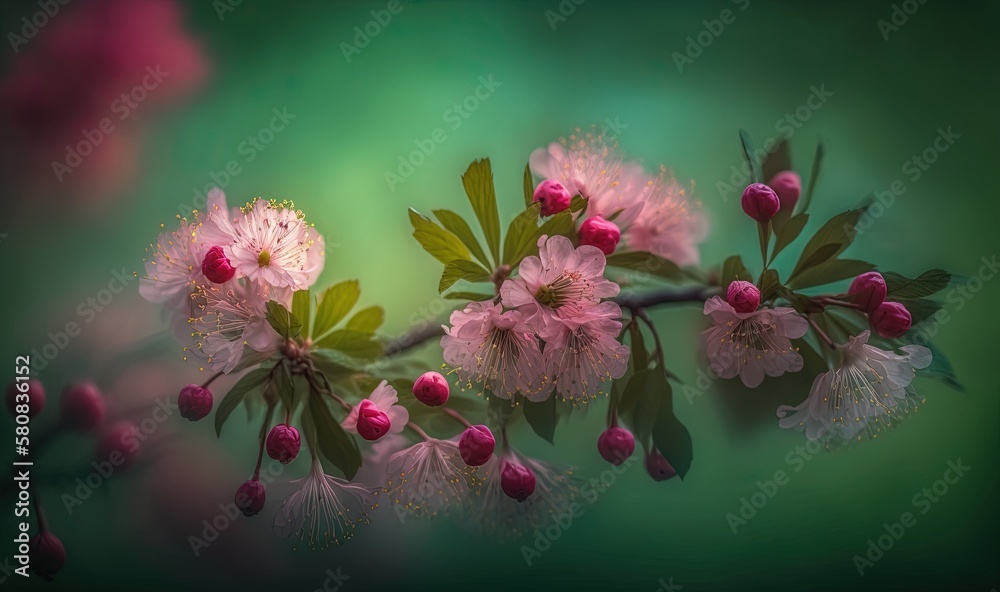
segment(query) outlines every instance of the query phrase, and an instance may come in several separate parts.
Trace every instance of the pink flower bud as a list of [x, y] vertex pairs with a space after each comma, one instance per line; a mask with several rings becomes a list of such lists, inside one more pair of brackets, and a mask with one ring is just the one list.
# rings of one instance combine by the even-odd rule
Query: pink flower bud
[[559, 182], [555, 180], [545, 180], [538, 185], [534, 192], [533, 200], [540, 203], [541, 207], [541, 214], [544, 216], [550, 216], [560, 212], [568, 208], [571, 202], [572, 196], [568, 190]]
[[616, 466], [620, 465], [633, 454], [635, 447], [635, 440], [633, 435], [628, 431], [619, 427], [610, 427], [601, 434], [598, 440], [598, 449], [602, 458]]
[[778, 213], [780, 206], [780, 201], [775, 191], [766, 185], [761, 183], [752, 183], [744, 191], [740, 202], [745, 213], [760, 223], [766, 223]]
[[884, 302], [887, 292], [887, 288], [884, 278], [878, 272], [873, 271], [862, 274], [856, 277], [850, 286], [848, 293], [852, 298], [853, 302], [858, 303], [864, 312], [870, 313], [876, 308]]
[[365, 439], [371, 441], [377, 440], [387, 433], [391, 426], [390, 420], [387, 414], [378, 409], [372, 401], [365, 399], [360, 402], [357, 424], [358, 433]]
[[136, 458], [139, 449], [135, 444], [136, 440], [128, 438], [135, 435], [135, 426], [127, 422], [119, 422], [104, 430], [99, 439], [97, 453], [97, 463], [109, 462], [117, 471], [126, 469]]
[[229, 281], [234, 277], [236, 270], [225, 255], [221, 246], [216, 245], [210, 248], [206, 254], [202, 264], [202, 272], [209, 281], [220, 284]]
[[657, 482], [667, 480], [677, 475], [676, 471], [660, 452], [659, 450], [654, 449], [647, 454], [645, 461], [645, 467], [649, 475]]
[[29, 550], [29, 556], [33, 571], [47, 581], [51, 581], [54, 575], [60, 571], [65, 564], [66, 556], [65, 548], [59, 539], [49, 531], [44, 531], [31, 539]]
[[437, 372], [431, 371], [423, 374], [416, 380], [413, 386], [413, 394], [419, 401], [429, 406], [439, 406], [445, 404], [449, 398], [450, 388], [448, 383], [444, 376]]
[[287, 464], [293, 460], [298, 454], [300, 447], [300, 434], [296, 428], [285, 424], [280, 424], [273, 427], [266, 438], [266, 448], [269, 457], [278, 461], [283, 464]]
[[495, 440], [493, 434], [487, 426], [483, 425], [476, 425], [467, 428], [460, 438], [459, 447], [462, 458], [468, 466], [480, 466], [484, 464], [492, 457], [495, 447]]
[[[17, 407], [22, 406], [21, 411], [26, 411], [26, 415], [32, 418], [36, 416], [43, 410], [46, 400], [46, 396], [44, 387], [41, 382], [36, 379], [31, 379], [26, 382], [13, 382], [8, 388], [6, 392], [6, 405], [12, 416], [19, 415]], [[26, 384], [26, 387], [19, 387], [20, 384]], [[23, 388], [28, 390], [22, 391]]]
[[788, 210], [792, 210], [795, 206], [801, 194], [802, 189], [800, 176], [795, 172], [786, 170], [776, 173], [768, 184], [774, 191], [777, 195], [780, 202], [780, 208]]
[[536, 479], [534, 473], [526, 466], [506, 461], [501, 474], [501, 487], [506, 495], [520, 502], [524, 502], [534, 491], [536, 483]]
[[911, 315], [902, 303], [895, 302], [883, 302], [869, 314], [869, 325], [881, 337], [893, 339], [902, 336], [910, 329], [912, 321]]
[[736, 280], [730, 283], [727, 292], [727, 301], [738, 313], [747, 313], [756, 311], [759, 308], [761, 296], [759, 289], [752, 282]]
[[105, 402], [96, 386], [90, 383], [77, 383], [66, 388], [62, 394], [61, 405], [62, 421], [65, 426], [82, 432], [86, 432], [97, 428], [103, 420], [105, 411]]
[[246, 517], [250, 517], [260, 512], [263, 508], [266, 498], [264, 486], [256, 478], [247, 481], [239, 487], [234, 500], [236, 505]]
[[191, 421], [197, 421], [205, 417], [211, 412], [213, 405], [213, 396], [210, 390], [195, 384], [187, 384], [180, 392], [178, 396], [178, 408], [182, 417]]
[[591, 245], [597, 247], [606, 255], [612, 255], [621, 238], [621, 232], [617, 225], [606, 220], [600, 216], [593, 216], [584, 221], [580, 229], [580, 245]]

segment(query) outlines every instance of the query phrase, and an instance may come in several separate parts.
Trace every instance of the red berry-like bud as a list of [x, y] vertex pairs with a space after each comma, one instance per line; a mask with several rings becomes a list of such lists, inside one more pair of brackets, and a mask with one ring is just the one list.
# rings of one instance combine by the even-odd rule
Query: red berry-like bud
[[492, 433], [488, 427], [484, 425], [475, 425], [466, 429], [459, 441], [459, 448], [462, 458], [468, 466], [481, 466], [487, 462], [492, 456], [495, 448], [495, 439]]
[[34, 572], [47, 581], [51, 581], [54, 575], [60, 571], [65, 564], [66, 556], [66, 551], [59, 538], [50, 532], [45, 531], [32, 538], [29, 549], [29, 555], [32, 568]]
[[796, 204], [801, 194], [802, 189], [800, 176], [796, 172], [786, 170], [776, 173], [768, 184], [775, 192], [780, 200], [780, 209], [792, 210]]
[[387, 433], [391, 427], [391, 423], [387, 414], [378, 409], [376, 405], [366, 398], [360, 402], [357, 424], [358, 433], [365, 439], [371, 441], [377, 440]]
[[744, 191], [741, 200], [741, 204], [745, 213], [760, 223], [765, 223], [772, 219], [777, 213], [780, 207], [780, 201], [775, 191], [766, 185], [761, 183], [752, 183]]
[[597, 247], [606, 255], [611, 255], [614, 251], [621, 239], [621, 232], [617, 225], [599, 216], [593, 216], [584, 221], [580, 229], [580, 245], [591, 245]]
[[520, 502], [524, 501], [534, 493], [536, 482], [535, 474], [526, 466], [506, 461], [501, 474], [501, 487], [506, 495]]
[[900, 337], [910, 329], [912, 321], [911, 315], [904, 305], [898, 302], [883, 302], [869, 314], [869, 325], [881, 337], [892, 339]]
[[213, 405], [213, 396], [210, 390], [195, 384], [187, 384], [180, 392], [178, 396], [178, 406], [181, 416], [190, 421], [197, 421], [205, 417], [211, 412]]
[[747, 313], [756, 311], [759, 308], [761, 296], [759, 289], [752, 282], [736, 280], [730, 283], [727, 292], [727, 301], [738, 313]]
[[658, 482], [670, 479], [676, 476], [677, 472], [659, 451], [655, 449], [646, 455], [645, 464], [646, 471], [654, 480]]
[[848, 293], [852, 298], [854, 302], [860, 305], [861, 309], [865, 312], [870, 313], [885, 301], [887, 293], [887, 287], [883, 277], [879, 272], [872, 271], [861, 274], [855, 278], [849, 288]]
[[421, 402], [429, 406], [439, 406], [446, 403], [450, 394], [450, 388], [448, 383], [444, 376], [437, 372], [430, 371], [423, 374], [414, 382], [413, 391], [414, 396]]
[[127, 422], [119, 422], [104, 430], [99, 440], [97, 452], [97, 462], [110, 462], [116, 471], [125, 469], [135, 460], [138, 450], [134, 439], [126, 440], [135, 433], [135, 426]]
[[90, 383], [77, 383], [66, 388], [62, 394], [61, 405], [62, 421], [64, 426], [83, 432], [90, 431], [98, 427], [103, 420], [105, 412], [105, 402], [96, 386]]
[[263, 508], [266, 496], [264, 486], [256, 479], [252, 479], [247, 481], [239, 487], [234, 500], [236, 505], [246, 517], [250, 517], [260, 512]]
[[6, 392], [6, 406], [13, 417], [19, 415], [17, 407], [21, 406], [21, 411], [29, 417], [33, 418], [43, 410], [46, 400], [45, 390], [41, 382], [36, 379], [31, 379], [26, 382], [22, 381], [11, 383]]
[[616, 466], [620, 465], [633, 454], [635, 447], [635, 440], [633, 435], [629, 431], [619, 427], [610, 427], [599, 436], [598, 443], [598, 449], [602, 458]]
[[572, 196], [568, 190], [559, 182], [555, 180], [545, 180], [538, 185], [534, 191], [533, 200], [540, 203], [541, 207], [541, 214], [544, 216], [550, 216], [560, 212], [568, 208], [571, 202]]
[[224, 283], [232, 279], [236, 273], [236, 269], [232, 266], [230, 261], [225, 255], [222, 247], [216, 245], [209, 249], [202, 263], [202, 271], [206, 278], [211, 282], [219, 284]]
[[298, 454], [300, 447], [300, 435], [297, 429], [286, 424], [280, 424], [273, 427], [266, 439], [266, 447], [269, 457], [278, 461], [283, 464], [291, 462]]

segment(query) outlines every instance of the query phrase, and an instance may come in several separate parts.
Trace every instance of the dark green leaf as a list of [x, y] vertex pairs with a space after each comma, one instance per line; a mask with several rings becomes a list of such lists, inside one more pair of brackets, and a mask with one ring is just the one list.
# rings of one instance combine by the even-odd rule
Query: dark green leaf
[[941, 380], [950, 387], [964, 393], [966, 388], [959, 381], [956, 373], [950, 361], [940, 349], [933, 342], [928, 341], [917, 344], [923, 345], [932, 351], [932, 363], [925, 369], [918, 371], [919, 374], [924, 375]]
[[648, 273], [666, 279], [677, 280], [682, 278], [681, 270], [675, 263], [651, 253], [639, 251], [629, 251], [631, 252], [615, 253], [607, 257], [607, 265], [625, 268], [635, 271]]
[[836, 259], [808, 269], [789, 283], [789, 287], [795, 289], [803, 289], [811, 287], [824, 285], [859, 275], [875, 268], [873, 264], [858, 260], [844, 259]]
[[767, 301], [776, 296], [781, 291], [782, 287], [779, 276], [776, 270], [772, 269], [768, 269], [761, 275], [759, 288], [762, 302]]
[[525, 167], [523, 179], [523, 186], [525, 206], [528, 207], [534, 202], [533, 195], [534, 197], [534, 185], [529, 162]]
[[824, 155], [824, 151], [823, 142], [818, 142], [808, 186], [803, 196], [797, 204], [796, 211], [802, 213], [806, 212], [812, 198], [818, 179], [820, 173], [822, 160]]
[[376, 358], [384, 353], [380, 343], [374, 339], [372, 334], [344, 329], [334, 331], [315, 345], [319, 348], [335, 350], [355, 358], [364, 360]]
[[294, 410], [294, 397], [295, 393], [291, 374], [286, 363], [281, 363], [274, 375], [274, 379], [270, 386], [276, 391], [277, 399], [281, 401], [285, 409], [290, 413]]
[[896, 299], [895, 301], [899, 302], [905, 306], [907, 310], [911, 315], [911, 330], [934, 315], [943, 308], [943, 304], [934, 300], [923, 298], [917, 299]]
[[541, 402], [533, 402], [526, 399], [521, 404], [525, 418], [536, 434], [549, 442], [554, 444], [554, 436], [557, 419], [557, 399], [554, 395]]
[[855, 226], [867, 209], [867, 205], [857, 209], [844, 212], [835, 216], [825, 223], [813, 236], [806, 245], [788, 281], [790, 281], [810, 267], [818, 265], [836, 257], [852, 244], [855, 237]]
[[787, 138], [783, 138], [775, 144], [765, 156], [762, 164], [763, 182], [768, 184], [778, 172], [792, 170], [790, 147]]
[[449, 210], [439, 209], [432, 212], [446, 229], [458, 237], [476, 258], [485, 265], [489, 266], [490, 264], [486, 254], [467, 222], [459, 215]]
[[657, 417], [652, 428], [653, 443], [675, 470], [680, 478], [684, 479], [690, 468], [693, 458], [693, 447], [690, 433], [674, 414], [673, 407], [672, 389], [662, 372], [656, 372], [650, 379], [650, 388], [655, 389], [659, 394], [660, 400]]
[[631, 361], [635, 370], [641, 370], [646, 369], [649, 365], [649, 353], [646, 347], [640, 324], [635, 319], [627, 325], [630, 338]]
[[746, 281], [753, 281], [753, 276], [744, 265], [740, 256], [731, 256], [724, 261], [722, 268], [721, 285], [723, 294], [726, 294], [730, 283], [737, 280]]
[[495, 262], [500, 261], [500, 229], [493, 175], [489, 157], [472, 163], [461, 177], [467, 195], [483, 230], [489, 248]]
[[299, 335], [302, 327], [301, 322], [293, 315], [281, 304], [272, 300], [267, 303], [266, 319], [274, 330], [281, 336], [287, 339], [293, 338]]
[[619, 412], [624, 415], [629, 413], [635, 408], [642, 397], [644, 392], [646, 383], [651, 373], [657, 371], [644, 368], [637, 369], [634, 375], [623, 388]]
[[314, 335], [321, 339], [340, 322], [344, 319], [357, 302], [360, 296], [359, 284], [357, 280], [347, 280], [334, 285], [322, 292], [316, 310], [314, 329]]
[[222, 427], [232, 413], [250, 392], [264, 384], [268, 379], [272, 368], [261, 368], [245, 374], [229, 391], [219, 404], [215, 416], [215, 429], [218, 437], [220, 436]]
[[[488, 402], [487, 411], [487, 415], [490, 427], [499, 430], [506, 426], [513, 414], [515, 408], [513, 404], [513, 400], [503, 399], [496, 396], [490, 396]], [[554, 393], [551, 397], [555, 397]]]
[[902, 275], [891, 272], [881, 273], [886, 282], [887, 294], [887, 299], [892, 300], [914, 298], [920, 298], [932, 295], [946, 288], [949, 284], [952, 278], [951, 274], [939, 269], [933, 269], [921, 274], [917, 279], [910, 279]]
[[293, 293], [292, 306], [292, 315], [296, 317], [303, 325], [304, 331], [303, 336], [307, 338], [311, 336], [311, 296], [309, 290], [300, 290]]
[[426, 251], [442, 263], [446, 264], [451, 261], [469, 259], [470, 255], [468, 249], [459, 237], [417, 212], [411, 208], [409, 212], [410, 221], [414, 228], [413, 235]]
[[495, 296], [495, 294], [466, 291], [459, 291], [455, 292], [451, 292], [443, 296], [444, 299], [452, 300], [473, 301], [480, 302], [488, 300], [492, 300]]
[[374, 334], [384, 322], [384, 310], [379, 306], [371, 306], [358, 311], [351, 318], [346, 325], [346, 329], [370, 335]]
[[363, 367], [361, 363], [353, 358], [341, 352], [328, 349], [315, 348], [310, 351], [314, 366], [329, 379], [332, 380], [353, 374], [362, 371]]
[[536, 246], [538, 229], [538, 219], [541, 207], [537, 204], [531, 204], [511, 221], [504, 240], [502, 263], [514, 266]]
[[345, 432], [338, 421], [334, 419], [322, 394], [312, 391], [309, 395], [309, 414], [315, 426], [315, 434], [319, 450], [323, 456], [341, 470], [348, 480], [352, 480], [362, 463], [361, 455], [356, 440]]
[[755, 153], [752, 142], [747, 131], [740, 129], [739, 134], [745, 159], [749, 168], [753, 182], [761, 182], [761, 177], [759, 173], [759, 168], [754, 155]]
[[797, 238], [801, 233], [808, 221], [808, 214], [803, 213], [791, 217], [781, 226], [780, 230], [776, 230], [776, 237], [770, 261], [773, 261], [777, 256], [781, 252]]

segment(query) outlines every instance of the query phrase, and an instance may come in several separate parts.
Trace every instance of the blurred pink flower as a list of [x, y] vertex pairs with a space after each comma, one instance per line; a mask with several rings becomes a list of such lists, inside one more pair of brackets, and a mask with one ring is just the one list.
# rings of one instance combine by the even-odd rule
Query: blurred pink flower
[[700, 259], [697, 245], [707, 237], [707, 223], [698, 203], [691, 200], [684, 188], [663, 170], [658, 177], [650, 178], [647, 190], [643, 192], [642, 198], [644, 205], [632, 222], [626, 226], [624, 222], [615, 221], [623, 228], [623, 240], [631, 250], [650, 252], [682, 266], [697, 265]]

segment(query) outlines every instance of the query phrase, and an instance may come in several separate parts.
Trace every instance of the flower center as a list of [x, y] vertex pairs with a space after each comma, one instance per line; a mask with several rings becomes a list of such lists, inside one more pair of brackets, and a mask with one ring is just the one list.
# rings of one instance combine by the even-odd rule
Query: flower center
[[589, 282], [583, 279], [581, 273], [577, 271], [566, 271], [552, 281], [539, 287], [535, 295], [537, 301], [554, 309], [575, 302], [591, 299], [593, 295], [593, 289]]
[[265, 267], [269, 265], [270, 261], [270, 253], [266, 250], [262, 250], [258, 257], [258, 263], [259, 267]]

